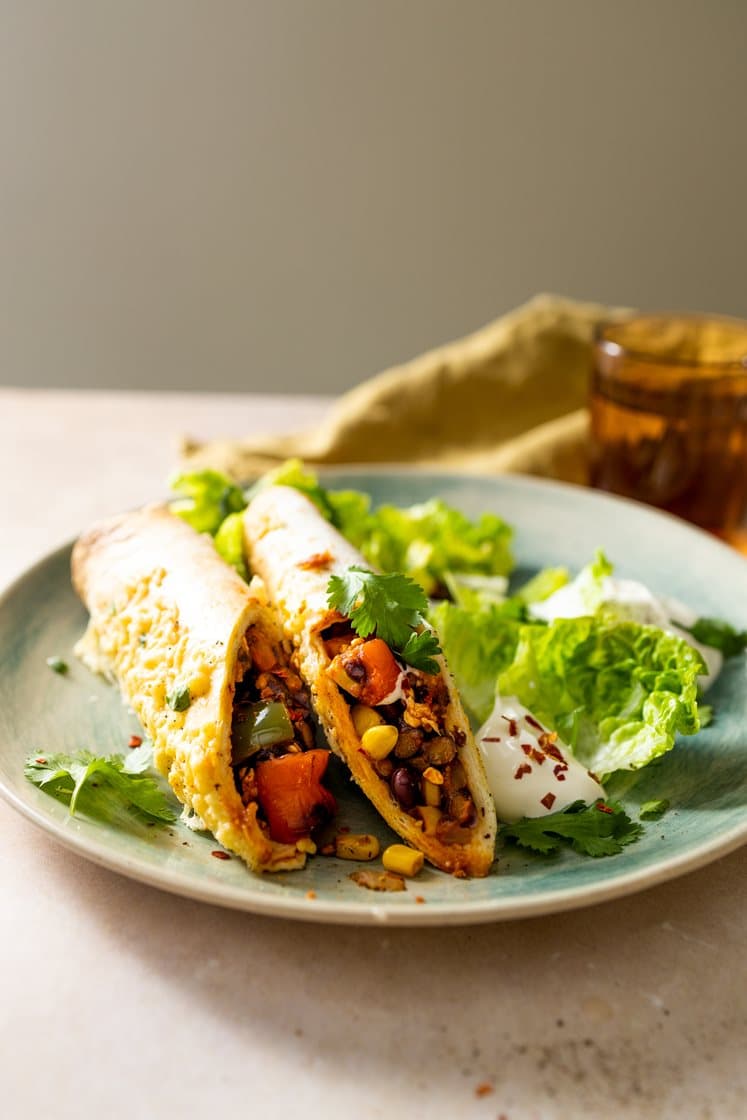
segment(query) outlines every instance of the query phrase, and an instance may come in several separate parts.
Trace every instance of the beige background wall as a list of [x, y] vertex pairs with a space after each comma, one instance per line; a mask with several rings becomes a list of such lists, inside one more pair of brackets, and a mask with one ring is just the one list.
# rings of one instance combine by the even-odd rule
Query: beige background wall
[[747, 315], [746, 2], [668, 2], [363, 0], [170, 0], [3, 0], [0, 11], [0, 383], [22, 385], [192, 387], [335, 391], [421, 349], [466, 332], [539, 290], [643, 306], [682, 306]]

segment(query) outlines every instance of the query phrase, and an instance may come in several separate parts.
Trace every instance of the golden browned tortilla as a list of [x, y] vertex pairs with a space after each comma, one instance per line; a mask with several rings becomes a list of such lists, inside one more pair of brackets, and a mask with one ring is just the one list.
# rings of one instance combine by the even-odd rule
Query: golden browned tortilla
[[[346, 762], [355, 781], [392, 828], [437, 867], [459, 874], [484, 876], [493, 862], [496, 827], [495, 811], [484, 769], [454, 683], [442, 657], [438, 657], [438, 677], [408, 671], [408, 677], [415, 683], [447, 698], [429, 724], [428, 701], [418, 706], [411, 697], [406, 711], [383, 707], [378, 710], [390, 723], [396, 719], [411, 739], [410, 730], [424, 734], [426, 746], [414, 760], [397, 757], [397, 750], [404, 750], [403, 733], [390, 759], [376, 763], [364, 751], [353, 721], [354, 702], [330, 675], [334, 660], [329, 635], [345, 621], [327, 605], [327, 585], [331, 575], [344, 573], [352, 564], [369, 567], [362, 556], [322, 517], [315, 505], [295, 489], [278, 485], [260, 492], [245, 513], [245, 539], [251, 568], [261, 576], [282, 626], [298, 652], [298, 667], [310, 690], [315, 710], [332, 749]], [[424, 751], [433, 746], [437, 731], [447, 752], [456, 754], [447, 766], [436, 767], [443, 781], [440, 808], [436, 813], [421, 812], [418, 804], [406, 806], [393, 794], [393, 769], [406, 769], [411, 783], [423, 789]]]
[[[72, 560], [73, 585], [90, 612], [90, 622], [77, 650], [89, 667], [118, 682], [124, 699], [134, 710], [153, 745], [155, 762], [180, 800], [226, 848], [240, 856], [255, 871], [276, 871], [303, 867], [306, 857], [303, 845], [273, 842], [254, 802], [243, 804], [234, 780], [231, 756], [232, 709], [236, 684], [246, 670], [246, 634], [256, 626], [277, 652], [283, 640], [258, 580], [249, 587], [217, 553], [211, 541], [162, 507], [153, 506], [103, 522], [86, 532], [75, 545]], [[187, 689], [189, 706], [175, 711], [173, 697]]]

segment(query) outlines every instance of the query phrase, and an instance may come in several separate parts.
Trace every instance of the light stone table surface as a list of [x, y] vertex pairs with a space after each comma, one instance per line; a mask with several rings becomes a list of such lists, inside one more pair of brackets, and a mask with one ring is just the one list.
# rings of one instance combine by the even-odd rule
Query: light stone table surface
[[[479, 927], [422, 930], [330, 927], [262, 918], [203, 905], [143, 886], [73, 855], [0, 802], [0, 1114], [4, 1119], [105, 1117], [109, 1120], [173, 1117], [407, 1117], [530, 1120], [685, 1117], [741, 1118], [747, 1115], [745, 944], [747, 850], [743, 849], [697, 872], [627, 899], [562, 915]], [[302, 397], [0, 391], [1, 580], [4, 585], [24, 567], [101, 515], [162, 495], [180, 432], [209, 435], [294, 429], [319, 420], [329, 402]]]

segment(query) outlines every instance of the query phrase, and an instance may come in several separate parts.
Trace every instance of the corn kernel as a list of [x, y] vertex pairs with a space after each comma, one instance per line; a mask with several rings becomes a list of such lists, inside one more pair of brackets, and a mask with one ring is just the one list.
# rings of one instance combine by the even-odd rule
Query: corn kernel
[[423, 777], [428, 781], [435, 785], [439, 786], [444, 784], [444, 777], [442, 773], [433, 766], [428, 766], [423, 772]]
[[338, 834], [335, 838], [335, 854], [340, 858], [352, 860], [371, 860], [377, 857], [380, 851], [380, 845], [378, 840], [375, 836], [368, 834]]
[[424, 862], [423, 853], [401, 844], [394, 844], [385, 849], [382, 858], [383, 865], [387, 870], [401, 874], [407, 877], [413, 877], [422, 869]]
[[317, 844], [309, 837], [299, 839], [296, 843], [296, 849], [309, 855], [315, 855], [317, 851]]
[[371, 759], [380, 760], [388, 756], [394, 748], [398, 739], [398, 729], [389, 725], [381, 725], [368, 728], [361, 737], [361, 745], [363, 750]]
[[426, 805], [427, 806], [417, 806], [415, 811], [422, 822], [424, 833], [431, 835], [435, 833], [437, 825], [441, 819], [442, 814], [438, 808]]
[[441, 787], [426, 779], [423, 783], [423, 790], [426, 806], [435, 807], [439, 807], [441, 800]]
[[383, 718], [372, 708], [366, 705], [358, 704], [353, 707], [351, 711], [352, 720], [357, 734], [360, 739], [369, 728], [382, 725], [384, 722]]

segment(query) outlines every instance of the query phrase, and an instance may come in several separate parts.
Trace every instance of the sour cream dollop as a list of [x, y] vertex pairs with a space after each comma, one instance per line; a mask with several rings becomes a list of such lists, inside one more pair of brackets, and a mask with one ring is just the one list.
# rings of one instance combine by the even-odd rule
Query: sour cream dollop
[[684, 639], [702, 655], [708, 670], [699, 678], [702, 689], [707, 689], [718, 678], [724, 660], [720, 651], [696, 641], [684, 627], [690, 627], [697, 621], [699, 614], [677, 599], [664, 596], [657, 597], [643, 584], [637, 581], [604, 576], [591, 610], [588, 596], [588, 584], [581, 575], [555, 592], [545, 600], [530, 606], [528, 611], [533, 617], [549, 623], [557, 619], [582, 617], [604, 605], [609, 605], [615, 608], [621, 617], [641, 624], [654, 626]]
[[524, 817], [538, 817], [559, 811], [579, 800], [589, 804], [606, 797], [603, 787], [570, 753], [560, 739], [553, 735], [515, 698], [497, 696], [493, 711], [477, 733], [476, 740], [484, 761], [489, 786], [493, 796], [498, 819], [509, 824]]

